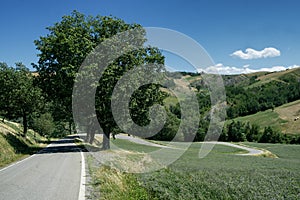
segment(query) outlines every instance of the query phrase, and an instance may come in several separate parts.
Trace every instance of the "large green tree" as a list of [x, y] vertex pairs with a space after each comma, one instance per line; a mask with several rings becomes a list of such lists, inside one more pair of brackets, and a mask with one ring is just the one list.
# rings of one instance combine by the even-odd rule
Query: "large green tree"
[[[109, 141], [110, 135], [113, 131], [119, 131], [119, 126], [115, 123], [116, 118], [122, 118], [121, 129], [131, 134], [143, 137], [147, 137], [152, 133], [147, 133], [147, 130], [140, 129], [136, 126], [144, 127], [149, 125], [151, 116], [150, 115], [149, 108], [156, 104], [163, 104], [163, 98], [167, 95], [160, 90], [161, 85], [152, 83], [139, 86], [139, 78], [142, 77], [146, 79], [151, 79], [151, 76], [155, 76], [157, 72], [163, 71], [164, 58], [161, 54], [158, 49], [149, 47], [130, 52], [120, 57], [105, 70], [99, 82], [96, 93], [96, 108], [97, 118], [104, 132], [103, 149], [110, 149]], [[139, 70], [134, 67], [139, 67], [142, 71], [138, 74], [133, 73], [127, 81], [127, 79], [123, 80], [123, 84], [119, 85], [124, 92], [118, 93], [113, 97], [112, 95], [117, 83], [122, 77], [125, 74], [131, 70]], [[128, 108], [130, 115], [129, 117], [121, 110], [117, 111], [118, 116], [113, 116], [112, 106], [123, 107], [119, 104], [128, 104]], [[152, 117], [152, 123], [160, 124], [153, 118], [160, 119], [159, 112], [154, 112], [156, 116]], [[137, 88], [131, 96], [131, 94], [126, 92], [128, 86]], [[137, 126], [126, 122], [132, 120]], [[126, 99], [129, 94], [129, 101], [122, 101], [122, 99]], [[155, 133], [155, 127], [151, 130]], [[112, 105], [112, 100], [116, 103]]]
[[[72, 91], [77, 73], [86, 57], [101, 43], [107, 39], [112, 37], [119, 33], [137, 28], [141, 28], [141, 26], [136, 24], [126, 24], [123, 20], [113, 17], [102, 16], [88, 17], [76, 11], [74, 11], [71, 15], [63, 17], [61, 22], [56, 23], [52, 26], [47, 28], [49, 32], [47, 35], [35, 41], [36, 47], [40, 51], [38, 64], [35, 66], [39, 74], [39, 79], [41, 87], [46, 94], [49, 101], [52, 101], [55, 106], [53, 115], [55, 120], [61, 120], [72, 123]], [[135, 66], [145, 65], [149, 63], [156, 64], [154, 70], [161, 70], [164, 58], [157, 49], [149, 47], [146, 48], [138, 49], [127, 53], [114, 60], [104, 72], [100, 80], [97, 85], [96, 100], [97, 121], [93, 116], [87, 117], [86, 125], [89, 125], [86, 130], [88, 133], [88, 141], [92, 143], [96, 129], [94, 124], [99, 122], [104, 132], [104, 140], [103, 149], [109, 148], [109, 139], [110, 133], [119, 129], [114, 121], [111, 109], [111, 98], [114, 87], [123, 74]], [[146, 108], [155, 102], [161, 102], [163, 96], [159, 91], [159, 86], [154, 84], [150, 84], [147, 86], [143, 87], [135, 94], [136, 98], [131, 101], [132, 116], [138, 124], [143, 125], [148, 121]], [[145, 41], [145, 34], [142, 30], [141, 40], [138, 40], [142, 45]]]
[[102, 20], [98, 18], [87, 18], [83, 15], [77, 12], [73, 12], [71, 16], [64, 16], [61, 22], [57, 23], [52, 26], [47, 28], [50, 33], [43, 37], [41, 37], [35, 41], [36, 48], [40, 51], [38, 64], [33, 66], [38, 70], [39, 84], [45, 94], [48, 101], [52, 103], [53, 107], [52, 108], [54, 120], [72, 123], [72, 105], [71, 101], [72, 89], [76, 73], [87, 54], [100, 42], [100, 36], [96, 30], [99, 29], [100, 24], [95, 22]]

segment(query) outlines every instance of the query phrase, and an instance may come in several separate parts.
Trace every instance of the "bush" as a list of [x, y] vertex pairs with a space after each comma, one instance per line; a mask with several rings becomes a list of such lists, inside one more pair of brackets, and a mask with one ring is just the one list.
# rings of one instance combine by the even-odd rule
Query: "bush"
[[264, 131], [260, 139], [259, 138], [259, 142], [264, 143], [281, 143], [283, 142], [281, 134], [277, 131], [274, 130], [270, 127], [266, 127], [264, 130]]
[[[158, 140], [166, 141], [170, 141], [173, 140], [176, 135], [176, 134], [178, 131], [180, 123], [180, 121], [174, 114], [169, 111], [167, 113], [167, 118], [166, 123], [162, 130], [158, 133], [149, 139]], [[175, 138], [175, 140], [183, 140], [183, 138]]]
[[232, 121], [227, 127], [227, 130], [228, 140], [234, 142], [246, 141], [246, 136], [245, 132], [247, 132], [246, 127], [245, 129], [245, 124], [239, 121], [235, 122], [236, 121]]
[[53, 121], [53, 119], [50, 113], [46, 113], [41, 115], [39, 116], [41, 117], [37, 117], [33, 119], [33, 121], [32, 128], [41, 135], [44, 136], [51, 136], [55, 129], [55, 125]]
[[61, 122], [57, 122], [56, 124], [55, 122], [55, 128], [51, 135], [50, 136], [50, 137], [57, 138], [65, 137], [69, 133], [65, 127], [65, 123]]

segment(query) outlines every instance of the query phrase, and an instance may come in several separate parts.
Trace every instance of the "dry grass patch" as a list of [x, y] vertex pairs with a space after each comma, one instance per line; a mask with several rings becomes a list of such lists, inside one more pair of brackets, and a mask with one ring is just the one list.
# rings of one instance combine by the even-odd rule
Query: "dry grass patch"
[[294, 102], [287, 104], [286, 104], [275, 109], [275, 112], [277, 112], [280, 118], [287, 121], [287, 123], [283, 124], [282, 127], [282, 132], [288, 134], [299, 134], [300, 132], [300, 119], [295, 120], [296, 118], [300, 116], [300, 100]]

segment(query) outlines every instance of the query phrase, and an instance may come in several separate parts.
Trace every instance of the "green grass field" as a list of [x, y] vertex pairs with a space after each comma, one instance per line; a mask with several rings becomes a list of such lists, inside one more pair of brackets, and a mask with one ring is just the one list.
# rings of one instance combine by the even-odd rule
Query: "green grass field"
[[[199, 149], [201, 148], [201, 143], [194, 143], [184, 154], [182, 157], [172, 164], [158, 171], [147, 173], [135, 174], [125, 173], [118, 170], [106, 166], [90, 167], [92, 172], [92, 184], [96, 193], [100, 191], [101, 196], [94, 195], [94, 199], [165, 199], [299, 199], [300, 195], [300, 145], [268, 144], [245, 143], [245, 145], [266, 149], [277, 155], [278, 158], [271, 158], [260, 156], [247, 156], [235, 155], [244, 152], [238, 149], [221, 145], [216, 145], [213, 150], [208, 156], [202, 159], [198, 158]], [[130, 152], [134, 151], [139, 153], [157, 150], [157, 147], [144, 148], [143, 145], [137, 145], [136, 149], [134, 144], [128, 141], [116, 140], [119, 146]]]
[[[268, 111], [259, 112], [255, 114], [242, 117], [235, 118], [234, 120], [244, 122], [250, 122], [250, 124], [256, 124], [260, 126], [261, 128], [265, 127], [270, 126], [277, 129], [280, 129], [281, 125], [288, 122], [280, 118], [279, 117], [278, 113], [274, 112], [271, 110], [266, 110]], [[230, 119], [229, 121], [231, 121]]]

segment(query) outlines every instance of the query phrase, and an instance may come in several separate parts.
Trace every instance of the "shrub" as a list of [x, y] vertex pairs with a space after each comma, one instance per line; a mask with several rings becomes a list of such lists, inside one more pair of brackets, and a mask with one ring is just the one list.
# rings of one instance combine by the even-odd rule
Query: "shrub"
[[32, 128], [36, 131], [41, 135], [44, 136], [51, 136], [55, 129], [55, 123], [54, 125], [53, 119], [50, 113], [46, 113], [41, 115], [40, 116], [33, 119], [33, 123]]
[[282, 138], [281, 134], [277, 131], [274, 130], [270, 127], [266, 127], [264, 130], [264, 131], [262, 135], [259, 140], [259, 142], [264, 143], [280, 143], [282, 142]]

